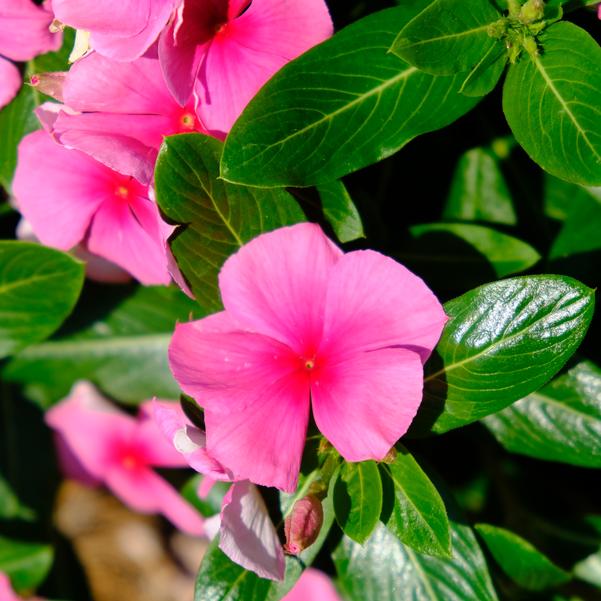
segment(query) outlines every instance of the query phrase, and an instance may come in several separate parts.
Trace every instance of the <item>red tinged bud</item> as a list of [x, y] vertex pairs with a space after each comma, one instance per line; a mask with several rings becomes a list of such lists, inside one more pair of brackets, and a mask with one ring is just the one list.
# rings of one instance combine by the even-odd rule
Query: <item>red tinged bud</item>
[[323, 523], [323, 512], [322, 503], [316, 495], [309, 494], [295, 503], [291, 512], [285, 520], [285, 529], [286, 543], [283, 547], [287, 554], [297, 555], [314, 543], [318, 536]]

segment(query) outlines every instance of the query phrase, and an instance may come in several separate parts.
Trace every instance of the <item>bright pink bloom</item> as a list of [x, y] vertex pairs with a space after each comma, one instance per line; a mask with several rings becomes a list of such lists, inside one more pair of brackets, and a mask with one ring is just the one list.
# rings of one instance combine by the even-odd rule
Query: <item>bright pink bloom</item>
[[196, 115], [194, 99], [183, 108], [172, 98], [165, 85], [158, 60], [149, 58], [141, 58], [131, 63], [121, 63], [93, 53], [74, 64], [66, 76], [60, 91], [60, 98], [69, 109], [58, 113], [52, 127], [52, 133], [63, 145], [82, 151], [120, 173], [133, 176], [144, 184], [152, 181], [157, 154], [165, 136], [183, 132], [204, 131]]
[[332, 34], [332, 24], [326, 4], [321, 0], [183, 0], [174, 19], [159, 38], [159, 56], [168, 86], [182, 106], [188, 101], [195, 87], [200, 99], [198, 110], [205, 127], [214, 133], [226, 133], [247, 104], [265, 82], [285, 64]]
[[[284, 554], [275, 528], [269, 516], [263, 500], [257, 488], [248, 481], [241, 481], [233, 484], [224, 498], [218, 528], [213, 519], [207, 520], [206, 531], [208, 535], [220, 532], [219, 548], [233, 561], [264, 578], [282, 581], [285, 571], [285, 563]], [[195, 470], [208, 476], [209, 484], [214, 480], [232, 480], [227, 470], [207, 453], [205, 433], [187, 421], [180, 409], [173, 405], [154, 403], [154, 416], [158, 426], [175, 448]], [[206, 487], [201, 485], [200, 496]]]
[[182, 389], [204, 407], [208, 453], [233, 472], [234, 477], [292, 492], [296, 487], [311, 405], [318, 428], [347, 461], [381, 460], [408, 429], [422, 399], [423, 364], [438, 341], [446, 319], [442, 306], [423, 281], [394, 260], [372, 251], [358, 251], [345, 254], [332, 244], [317, 225], [305, 223], [260, 235], [227, 260], [218, 278], [225, 311], [201, 320], [177, 326], [169, 351], [171, 368]]
[[94, 48], [106, 56], [123, 61], [131, 61], [143, 55], [156, 39], [160, 32], [166, 25], [170, 17], [180, 0], [53, 0], [53, 7], [56, 17], [62, 22], [75, 28], [91, 31], [91, 43]]
[[167, 260], [164, 239], [169, 228], [160, 218], [156, 204], [149, 199], [149, 189], [132, 178], [119, 174], [79, 151], [69, 150], [54, 142], [45, 131], [37, 131], [25, 137], [19, 147], [18, 164], [13, 185], [14, 193], [19, 210], [30, 224], [36, 236], [43, 244], [64, 250], [70, 250], [83, 242], [87, 250], [122, 267], [144, 284], [167, 284], [170, 280], [167, 270]]
[[69, 396], [46, 412], [46, 422], [57, 432], [60, 456], [67, 475], [89, 483], [94, 481], [106, 484], [111, 491], [128, 506], [142, 513], [162, 513], [180, 529], [193, 534], [203, 534], [203, 520], [193, 507], [183, 500], [176, 490], [153, 471], [152, 467], [181, 467], [185, 465], [183, 458], [164, 439], [151, 416], [151, 403], [143, 405], [137, 419], [122, 412], [99, 395], [91, 385], [85, 382], [77, 383]]
[[299, 580], [294, 587], [281, 601], [341, 601], [341, 597], [338, 594], [331, 580], [327, 575], [320, 571], [312, 568], [309, 568], [304, 571]]
[[44, 5], [38, 6], [30, 0], [0, 0], [0, 108], [7, 104], [16, 94], [20, 86], [21, 79], [17, 68], [3, 57], [16, 61], [27, 61], [39, 54], [55, 50], [61, 46], [62, 35], [50, 32], [49, 27], [53, 19], [53, 13]]

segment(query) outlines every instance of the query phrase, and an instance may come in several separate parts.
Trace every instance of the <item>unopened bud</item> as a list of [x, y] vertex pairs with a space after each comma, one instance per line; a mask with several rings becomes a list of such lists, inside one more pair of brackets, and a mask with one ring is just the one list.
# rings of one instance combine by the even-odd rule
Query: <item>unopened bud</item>
[[519, 15], [519, 20], [526, 24], [532, 23], [541, 19], [544, 17], [544, 4], [543, 0], [528, 0], [521, 8]]
[[323, 512], [322, 503], [315, 495], [309, 494], [296, 502], [293, 507], [291, 512], [285, 520], [285, 529], [286, 543], [283, 550], [292, 555], [298, 555], [305, 549], [314, 543], [318, 536], [322, 526], [324, 517]]
[[42, 93], [55, 99], [63, 103], [63, 87], [67, 72], [50, 72], [48, 73], [35, 74], [31, 76], [30, 84]]

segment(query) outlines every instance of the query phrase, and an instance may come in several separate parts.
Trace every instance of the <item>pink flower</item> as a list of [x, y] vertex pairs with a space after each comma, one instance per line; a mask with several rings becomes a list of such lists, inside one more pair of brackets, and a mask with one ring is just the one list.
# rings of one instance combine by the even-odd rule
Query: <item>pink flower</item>
[[315, 542], [320, 532], [324, 518], [321, 500], [313, 494], [309, 494], [295, 502], [291, 512], [286, 518], [285, 523], [285, 528], [286, 544], [284, 548], [286, 552], [292, 555], [298, 555], [304, 550]]
[[153, 471], [152, 467], [182, 467], [186, 462], [164, 439], [151, 416], [151, 403], [142, 405], [137, 419], [122, 412], [100, 396], [91, 385], [85, 382], [77, 383], [69, 396], [46, 412], [46, 423], [56, 431], [59, 455], [66, 474], [87, 484], [103, 483], [124, 503], [135, 510], [144, 513], [162, 513], [180, 529], [191, 534], [203, 534], [203, 520], [193, 507], [183, 500], [176, 490]]
[[150, 190], [132, 178], [119, 174], [79, 151], [69, 150], [54, 142], [46, 132], [39, 131], [28, 135], [20, 143], [13, 189], [19, 210], [30, 224], [36, 236], [43, 244], [64, 250], [70, 250], [83, 242], [87, 250], [122, 267], [144, 284], [166, 284], [170, 282], [164, 239], [171, 228], [161, 221], [156, 204], [150, 200]]
[[187, 102], [196, 86], [200, 101], [198, 112], [207, 130], [217, 134], [227, 133], [248, 102], [271, 76], [285, 64], [332, 34], [332, 24], [326, 4], [320, 0], [182, 0], [175, 17], [159, 39], [159, 56], [168, 86], [182, 106]]
[[322, 572], [313, 568], [309, 568], [304, 571], [299, 580], [294, 587], [281, 601], [341, 601], [341, 597], [338, 594], [330, 578]]
[[201, 320], [177, 326], [169, 350], [171, 369], [183, 389], [204, 407], [208, 452], [216, 460], [230, 469], [234, 477], [292, 492], [296, 487], [311, 405], [318, 428], [347, 461], [381, 460], [408, 428], [422, 400], [423, 364], [438, 341], [446, 319], [442, 306], [423, 281], [393, 260], [373, 251], [340, 252], [324, 235], [319, 226], [305, 223], [258, 236], [225, 262], [218, 279], [225, 311]]
[[[51, 130], [56, 139], [66, 146], [82, 151], [111, 168], [123, 174], [132, 176], [146, 184], [152, 181], [157, 154], [165, 136], [183, 132], [204, 131], [196, 115], [194, 99], [183, 108], [175, 102], [165, 85], [158, 60], [149, 58], [141, 58], [131, 63], [121, 63], [106, 58], [97, 53], [93, 53], [73, 65], [54, 95], [69, 108], [57, 114]], [[54, 81], [50, 83], [55, 89], [58, 84]], [[41, 82], [48, 85], [42, 77]]]
[[60, 21], [77, 29], [82, 29], [91, 32], [91, 45], [104, 55], [122, 61], [131, 61], [143, 55], [156, 39], [160, 32], [164, 28], [180, 0], [53, 0], [53, 8], [56, 16]]
[[[285, 571], [285, 563], [284, 554], [275, 528], [269, 516], [263, 500], [257, 488], [248, 481], [240, 481], [233, 484], [224, 498], [219, 519], [219, 525], [215, 524], [213, 518], [207, 521], [207, 534], [211, 527], [220, 532], [219, 548], [233, 561], [264, 578], [282, 581]], [[208, 492], [205, 480], [211, 485], [214, 480], [232, 480], [228, 470], [216, 461], [207, 453], [205, 433], [185, 419], [183, 412], [173, 405], [154, 403], [154, 417], [158, 426], [177, 451], [181, 453], [192, 468], [209, 477], [202, 480], [200, 494]]]
[[10, 59], [14, 61], [27, 61], [39, 54], [55, 50], [61, 46], [62, 35], [49, 32], [49, 27], [53, 19], [52, 12], [44, 5], [38, 6], [30, 0], [0, 0], [0, 108], [7, 104], [16, 95], [21, 83], [21, 78], [18, 69], [6, 59]]

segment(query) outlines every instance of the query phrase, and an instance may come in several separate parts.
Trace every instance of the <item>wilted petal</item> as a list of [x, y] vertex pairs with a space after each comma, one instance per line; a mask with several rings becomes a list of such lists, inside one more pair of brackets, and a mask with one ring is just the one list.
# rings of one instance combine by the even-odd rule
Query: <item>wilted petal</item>
[[0, 108], [1, 108], [8, 104], [17, 95], [22, 83], [20, 72], [14, 64], [0, 56]]
[[219, 547], [230, 559], [243, 567], [256, 573], [261, 577], [276, 580], [282, 580], [285, 572], [285, 559], [279, 539], [264, 502], [257, 488], [248, 481], [235, 482], [224, 497], [221, 515], [221, 525]]

